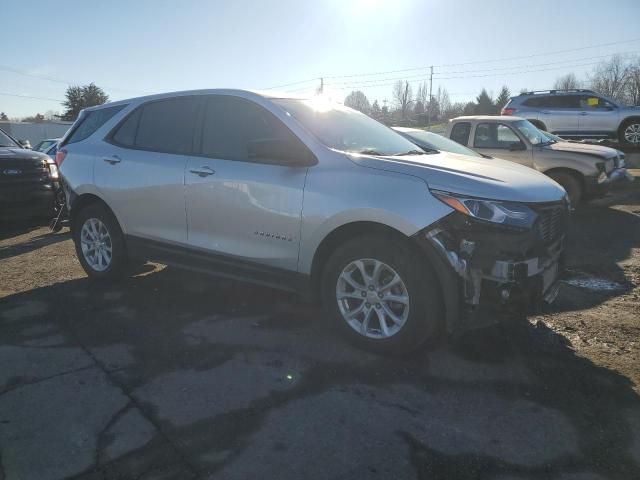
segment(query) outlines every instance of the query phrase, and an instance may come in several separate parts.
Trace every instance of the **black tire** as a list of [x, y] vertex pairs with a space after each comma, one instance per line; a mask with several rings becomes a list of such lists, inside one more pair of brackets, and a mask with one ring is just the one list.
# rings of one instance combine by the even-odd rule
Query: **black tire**
[[[73, 231], [73, 238], [78, 258], [83, 268], [89, 277], [93, 279], [108, 280], [113, 280], [121, 277], [127, 265], [127, 258], [124, 237], [117, 221], [113, 214], [104, 206], [98, 203], [94, 203], [87, 206], [78, 213], [75, 219], [75, 225]], [[111, 254], [111, 259], [107, 267], [103, 270], [97, 270], [89, 264], [83, 252], [81, 244], [81, 238], [83, 226], [89, 219], [97, 219], [103, 224], [108, 232], [110, 238]]]
[[632, 125], [637, 125], [640, 129], [640, 118], [635, 118], [627, 120], [622, 123], [618, 132], [618, 139], [621, 144], [626, 145], [640, 146], [640, 140], [637, 142], [628, 141], [625, 137], [625, 131], [628, 127]]
[[583, 198], [583, 186], [579, 179], [575, 176], [566, 172], [554, 172], [549, 174], [549, 177], [561, 185], [566, 191], [568, 195], [572, 208], [577, 208]]
[[[322, 285], [322, 294], [323, 306], [332, 324], [336, 328], [352, 342], [358, 346], [379, 353], [406, 354], [416, 350], [428, 340], [435, 338], [441, 330], [443, 306], [440, 296], [440, 287], [435, 275], [426, 262], [416, 258], [417, 253], [402, 239], [383, 234], [373, 234], [355, 238], [340, 246], [330, 257], [323, 272]], [[358, 259], [374, 259], [391, 267], [401, 278], [404, 283], [409, 300], [409, 307], [407, 319], [397, 333], [385, 338], [370, 338], [356, 331], [342, 316], [336, 294], [339, 276], [347, 266]], [[378, 324], [381, 331], [380, 320], [376, 317]]]

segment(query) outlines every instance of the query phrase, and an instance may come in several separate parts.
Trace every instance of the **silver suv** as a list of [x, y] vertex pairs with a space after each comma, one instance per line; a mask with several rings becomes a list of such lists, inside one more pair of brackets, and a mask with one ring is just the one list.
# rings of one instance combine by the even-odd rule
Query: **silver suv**
[[564, 138], [611, 138], [618, 139], [621, 143], [640, 145], [640, 106], [622, 106], [604, 96], [590, 90], [578, 89], [576, 90], [556, 90], [529, 92], [511, 98], [502, 110], [502, 115], [513, 115], [525, 118], [540, 129], [556, 134]]
[[80, 263], [91, 278], [112, 278], [124, 272], [128, 261], [151, 260], [302, 293], [322, 300], [329, 318], [353, 340], [373, 350], [403, 352], [419, 347], [429, 336], [482, 325], [485, 318], [494, 319], [495, 308], [519, 308], [555, 296], [568, 207], [563, 188], [537, 171], [508, 162], [444, 153], [426, 153], [387, 127], [354, 110], [318, 99], [283, 98], [236, 90], [204, 90], [143, 97], [86, 109], [62, 140], [57, 158], [66, 186], [72, 233]]

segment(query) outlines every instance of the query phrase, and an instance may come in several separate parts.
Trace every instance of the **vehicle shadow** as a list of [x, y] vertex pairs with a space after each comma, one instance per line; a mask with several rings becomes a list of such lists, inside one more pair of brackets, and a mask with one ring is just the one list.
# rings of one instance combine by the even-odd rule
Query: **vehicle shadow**
[[[353, 348], [327, 328], [321, 310], [290, 295], [263, 288], [168, 269], [144, 270], [116, 285], [94, 284], [83, 277], [0, 299], [0, 337], [4, 345], [46, 345], [45, 353], [81, 344], [132, 398], [136, 398], [146, 413], [200, 470], [226, 478], [250, 478], [259, 474], [267, 478], [363, 478], [364, 471], [394, 472], [410, 463], [420, 478], [556, 478], [560, 475], [592, 473], [611, 478], [634, 478], [640, 470], [640, 398], [627, 378], [580, 357], [553, 331], [521, 321], [469, 333], [451, 342], [402, 358], [377, 356]], [[112, 461], [111, 466], [124, 474], [144, 448]], [[66, 437], [66, 426], [53, 423], [46, 428], [60, 429], [61, 438]], [[16, 371], [10, 388], [18, 388], [23, 380]], [[317, 458], [333, 458], [320, 471]], [[24, 309], [35, 304], [42, 305], [38, 311]], [[53, 336], [60, 337], [55, 344], [46, 343]], [[2, 412], [10, 420], [13, 412]], [[54, 329], [37, 329], [48, 324]]]
[[[47, 233], [39, 235], [29, 239], [27, 242], [13, 244], [5, 246], [0, 246], [0, 260], [1, 260], [33, 251], [43, 247], [51, 245], [65, 241], [70, 238], [69, 232], [65, 233]], [[30, 229], [25, 232], [31, 231], [34, 229]]]
[[[630, 258], [632, 251], [640, 245], [640, 189], [637, 188], [628, 192], [618, 193], [614, 196], [586, 204], [575, 212], [572, 216], [565, 246], [566, 271], [563, 277], [566, 281], [552, 309], [554, 311], [580, 310], [596, 306], [611, 298], [624, 294], [636, 286], [637, 278], [631, 278], [619, 264]], [[626, 201], [627, 209], [611, 208], [614, 203], [620, 203], [621, 198]]]

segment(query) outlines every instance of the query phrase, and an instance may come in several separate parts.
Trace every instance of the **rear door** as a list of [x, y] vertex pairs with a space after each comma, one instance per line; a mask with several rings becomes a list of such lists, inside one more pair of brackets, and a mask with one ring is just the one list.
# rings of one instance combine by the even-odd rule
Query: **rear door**
[[574, 95], [552, 95], [540, 99], [541, 101], [540, 114], [538, 119], [545, 124], [547, 131], [552, 133], [574, 135], [578, 133], [579, 129], [579, 108], [578, 97]]
[[129, 114], [102, 146], [95, 161], [95, 184], [120, 221], [125, 233], [146, 239], [186, 243], [187, 233], [184, 194], [184, 172], [188, 156], [192, 152], [194, 136], [200, 104], [197, 96], [187, 96], [155, 101], [144, 104]]
[[473, 144], [472, 148], [478, 152], [489, 156], [512, 161], [529, 167], [533, 167], [533, 153], [531, 147], [519, 137], [516, 131], [506, 124], [494, 122], [481, 122], [476, 124], [473, 136]]
[[189, 160], [186, 172], [186, 204], [188, 219], [188, 241], [190, 245], [248, 265], [259, 264], [295, 271], [297, 266], [304, 184], [308, 167], [261, 163], [249, 158], [247, 144], [254, 140], [277, 139], [300, 142], [281, 121], [263, 107], [244, 98], [222, 95], [213, 95], [208, 98], [204, 114], [200, 155]]

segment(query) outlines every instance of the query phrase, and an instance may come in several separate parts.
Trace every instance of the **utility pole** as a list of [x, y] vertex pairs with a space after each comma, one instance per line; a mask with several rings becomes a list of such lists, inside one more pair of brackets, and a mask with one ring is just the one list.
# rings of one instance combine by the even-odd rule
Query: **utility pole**
[[323, 77], [321, 77], [320, 80], [320, 85], [318, 91], [319, 94], [322, 95], [324, 91], [324, 86]]
[[430, 81], [429, 92], [429, 96], [428, 111], [427, 109], [428, 115], [427, 126], [430, 126], [431, 119], [432, 101], [432, 90], [433, 70], [434, 66], [430, 66]]

